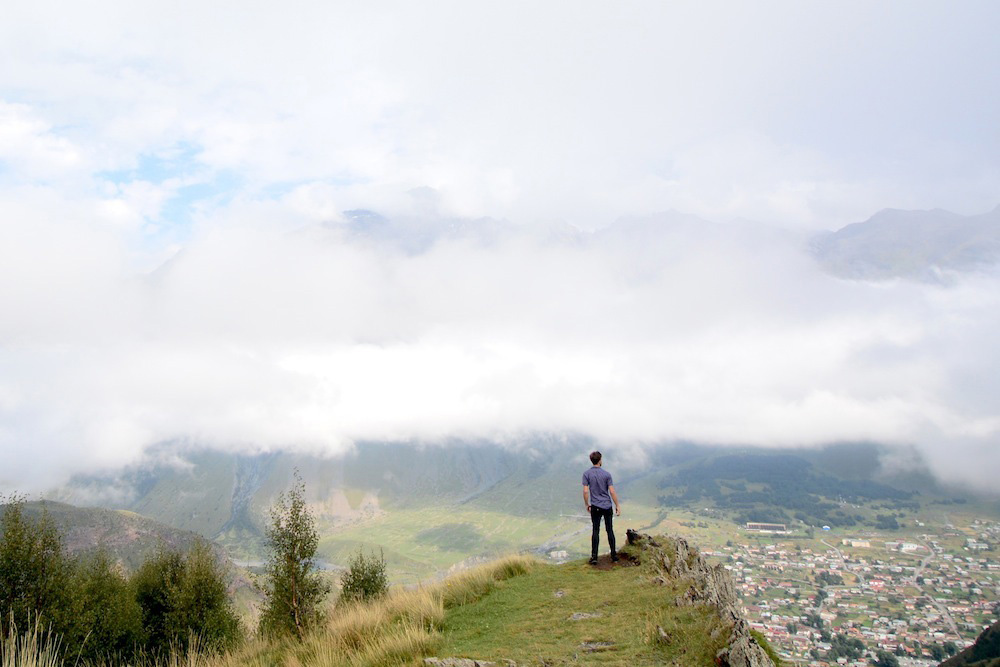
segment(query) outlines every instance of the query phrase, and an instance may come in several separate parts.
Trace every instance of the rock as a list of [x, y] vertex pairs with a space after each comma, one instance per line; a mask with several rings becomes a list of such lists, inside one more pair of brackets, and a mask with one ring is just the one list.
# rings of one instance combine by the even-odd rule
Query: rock
[[561, 598], [565, 596], [565, 591], [561, 590], [557, 590], [552, 594], [557, 598]]
[[[718, 652], [716, 662], [721, 667], [775, 667], [766, 652], [751, 635], [749, 625], [740, 610], [739, 599], [733, 579], [721, 564], [710, 565], [698, 550], [681, 537], [672, 537], [662, 546], [655, 549], [652, 560], [661, 572], [652, 579], [657, 583], [664, 584], [679, 580], [687, 584], [687, 588], [674, 601], [679, 605], [707, 605], [714, 608], [724, 623], [723, 627], [713, 630], [713, 639], [718, 638], [719, 633], [729, 631], [727, 646]], [[653, 549], [652, 538], [630, 530], [629, 542], [645, 549]], [[669, 633], [657, 626], [657, 641], [670, 643], [671, 639]]]
[[662, 546], [651, 537], [652, 536], [642, 534], [632, 529], [627, 529], [626, 534], [628, 544], [633, 546], [638, 544], [643, 541], [644, 541], [651, 546], [657, 547]]
[[608, 650], [614, 648], [615, 644], [611, 642], [595, 641], [597, 642], [584, 642], [580, 644], [580, 648], [581, 648], [588, 652], [595, 652]]
[[657, 641], [667, 644], [671, 643], [673, 637], [660, 626], [657, 626]]
[[684, 594], [677, 599], [678, 604], [688, 604], [703, 603], [715, 606], [719, 609], [720, 615], [727, 619], [738, 617], [739, 600], [733, 580], [729, 574], [721, 564], [711, 566], [703, 562], [687, 574], [690, 584]]
[[568, 620], [574, 621], [592, 618], [598, 618], [602, 616], [602, 614], [598, 612], [594, 613], [584, 612], [576, 612], [571, 615]]
[[[424, 664], [434, 667], [497, 667], [496, 662], [469, 659], [467, 658], [444, 658], [430, 657], [424, 659]], [[512, 661], [507, 662], [508, 666]]]
[[721, 650], [717, 656], [716, 663], [722, 667], [774, 667], [774, 664], [766, 652], [756, 641], [749, 632], [749, 626], [745, 619], [740, 618], [735, 622], [728, 646]]

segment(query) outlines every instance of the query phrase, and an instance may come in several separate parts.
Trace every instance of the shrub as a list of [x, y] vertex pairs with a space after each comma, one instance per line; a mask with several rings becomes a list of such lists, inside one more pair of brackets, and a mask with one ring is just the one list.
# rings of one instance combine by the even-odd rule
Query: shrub
[[143, 564], [131, 580], [135, 597], [141, 610], [142, 621], [146, 631], [148, 651], [155, 656], [164, 656], [173, 650], [187, 650], [193, 640], [201, 650], [218, 651], [234, 646], [240, 636], [240, 626], [226, 588], [226, 573], [216, 560], [206, 542], [197, 541], [186, 556], [164, 549]]
[[367, 556], [360, 547], [357, 555], [350, 559], [347, 571], [342, 575], [340, 596], [342, 601], [347, 602], [369, 600], [381, 597], [388, 591], [388, 581], [386, 573], [386, 563], [382, 551], [377, 558], [373, 552]]
[[120, 572], [105, 550], [101, 549], [91, 557], [80, 562], [74, 577], [72, 606], [75, 622], [73, 631], [66, 641], [66, 654], [89, 660], [96, 661], [101, 658], [119, 657], [133, 654], [138, 646], [143, 642], [142, 611], [125, 576]]
[[180, 588], [184, 567], [184, 560], [182, 554], [161, 548], [158, 553], [144, 562], [133, 576], [131, 581], [135, 597], [140, 607], [143, 626], [145, 630], [148, 650], [154, 655], [161, 656], [169, 652], [174, 639], [173, 614]]
[[895, 655], [887, 651], [881, 649], [877, 651], [875, 659], [870, 662], [876, 667], [899, 667], [899, 661]]
[[191, 637], [197, 637], [199, 649], [211, 652], [219, 651], [232, 647], [240, 637], [240, 622], [233, 608], [226, 587], [226, 573], [215, 558], [206, 542], [199, 540], [192, 547], [186, 556], [173, 606], [168, 618], [168, 624], [174, 635], [175, 643], [184, 648]]

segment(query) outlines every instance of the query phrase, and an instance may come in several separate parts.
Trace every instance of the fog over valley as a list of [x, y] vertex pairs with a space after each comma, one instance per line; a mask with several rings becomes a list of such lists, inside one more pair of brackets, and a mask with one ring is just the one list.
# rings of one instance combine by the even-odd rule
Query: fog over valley
[[522, 448], [556, 434], [587, 436], [608, 447], [636, 449], [674, 441], [788, 447], [856, 440], [915, 447], [944, 479], [970, 481], [988, 490], [999, 461], [995, 332], [1000, 324], [1000, 284], [995, 265], [934, 273], [941, 280], [888, 279], [869, 281], [832, 276], [809, 250], [816, 237], [761, 225], [717, 224], [677, 213], [625, 219], [593, 233], [568, 227], [525, 228], [491, 220], [418, 219], [395, 223], [373, 213], [353, 212], [322, 224], [225, 223], [197, 231], [172, 258], [148, 273], [130, 270], [122, 239], [73, 222], [41, 220], [17, 229], [17, 255], [3, 261], [4, 367], [1, 383], [3, 486], [29, 489], [58, 482], [68, 475], [137, 463], [149, 446], [167, 442], [245, 452], [286, 450], [337, 455], [360, 441], [495, 441]]

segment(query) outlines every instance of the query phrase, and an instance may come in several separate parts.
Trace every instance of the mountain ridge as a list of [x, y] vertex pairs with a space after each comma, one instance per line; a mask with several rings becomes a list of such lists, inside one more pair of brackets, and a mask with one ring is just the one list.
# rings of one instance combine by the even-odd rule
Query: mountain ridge
[[990, 268], [1000, 261], [1000, 205], [990, 211], [974, 215], [961, 215], [942, 209], [920, 210], [883, 209], [864, 221], [850, 224], [836, 231], [817, 236], [812, 243], [813, 254], [824, 269], [837, 277], [864, 280], [886, 280], [894, 278], [904, 278], [927, 282], [947, 282], [949, 272], [967, 273]]
[[229, 563], [229, 559], [221, 547], [192, 532], [178, 529], [128, 510], [91, 507], [80, 507], [52, 500], [24, 502], [24, 515], [35, 520], [45, 514], [50, 518], [60, 534], [67, 552], [71, 556], [81, 556], [103, 549], [127, 571], [134, 571], [146, 560], [162, 548], [186, 553], [197, 541], [207, 541], [219, 562]]

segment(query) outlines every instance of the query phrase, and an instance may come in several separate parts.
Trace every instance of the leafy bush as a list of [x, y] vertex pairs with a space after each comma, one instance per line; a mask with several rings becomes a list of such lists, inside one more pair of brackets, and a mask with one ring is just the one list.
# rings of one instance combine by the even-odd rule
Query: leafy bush
[[185, 565], [183, 557], [180, 553], [161, 549], [156, 555], [145, 561], [133, 576], [131, 581], [135, 597], [140, 607], [143, 626], [145, 630], [148, 650], [154, 655], [164, 655], [169, 651], [174, 640], [173, 615]]
[[74, 617], [73, 632], [64, 640], [67, 654], [95, 662], [102, 658], [120, 657], [133, 654], [143, 641], [142, 611], [125, 576], [117, 568], [106, 551], [102, 549], [89, 558], [81, 561], [74, 574], [72, 607]]
[[[141, 658], [164, 659], [173, 651], [187, 651], [195, 640], [197, 651], [216, 651], [232, 647], [240, 637], [240, 625], [227, 592], [226, 575], [205, 541], [197, 542], [186, 556], [162, 549], [129, 579], [105, 550], [75, 561], [67, 557], [58, 531], [46, 511], [34, 522], [25, 516], [24, 499], [14, 496], [0, 511], [0, 656], [25, 655], [24, 651], [37, 649], [38, 656], [60, 653], [75, 662], [100, 664]], [[14, 664], [33, 664], [19, 659]]]
[[877, 651], [876, 658], [870, 662], [876, 667], [899, 667], [899, 662], [897, 658], [893, 653], [881, 649]]
[[229, 597], [226, 585], [226, 573], [215, 558], [206, 542], [198, 540], [192, 547], [185, 559], [179, 587], [176, 593], [174, 606], [169, 617], [169, 626], [173, 631], [176, 643], [183, 648], [193, 635], [198, 638], [198, 647], [203, 650], [214, 651], [224, 650], [234, 645], [240, 637], [240, 624]]
[[200, 541], [195, 543], [187, 555], [164, 550], [145, 562], [131, 580], [134, 594], [141, 611], [142, 622], [146, 633], [147, 650], [154, 655], [162, 656], [176, 649], [187, 650], [193, 639], [199, 648], [210, 651], [219, 651], [233, 646], [240, 637], [240, 625], [229, 598], [225, 582], [226, 574], [214, 557], [207, 543]]
[[342, 601], [349, 602], [375, 599], [385, 595], [388, 590], [388, 581], [386, 573], [386, 563], [382, 551], [377, 558], [373, 552], [367, 556], [360, 547], [357, 555], [350, 559], [347, 571], [342, 575], [340, 597]]
[[898, 530], [900, 526], [895, 516], [878, 514], [876, 515], [875, 528], [882, 530]]
[[816, 574], [816, 581], [820, 586], [827, 585], [843, 585], [844, 581], [842, 576], [833, 572], [825, 571], [821, 571]]
[[865, 645], [861, 640], [842, 634], [833, 635], [831, 642], [831, 648], [827, 653], [827, 659], [833, 661], [840, 657], [844, 657], [850, 659], [858, 659], [865, 653]]

